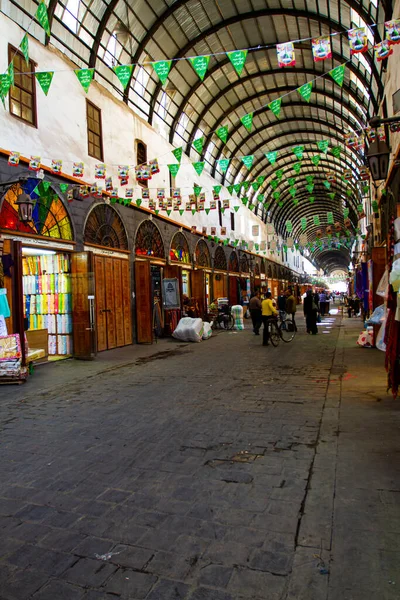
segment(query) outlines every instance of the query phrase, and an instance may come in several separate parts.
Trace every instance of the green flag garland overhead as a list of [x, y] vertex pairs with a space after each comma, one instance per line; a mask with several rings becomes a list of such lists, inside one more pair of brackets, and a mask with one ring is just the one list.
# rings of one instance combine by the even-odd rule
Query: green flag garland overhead
[[280, 169], [275, 172], [275, 175], [279, 182], [282, 179], [283, 175], [283, 169]]
[[68, 190], [69, 185], [64, 183], [60, 183], [60, 190], [63, 194], [64, 193]]
[[258, 176], [256, 181], [257, 181], [258, 184], [261, 185], [263, 184], [266, 178], [266, 176], [264, 175], [260, 175], [262, 176]]
[[50, 30], [50, 26], [47, 9], [46, 5], [44, 1], [42, 1], [38, 6], [36, 13], [36, 17], [38, 21], [48, 36], [50, 36], [51, 32]]
[[314, 175], [307, 175], [305, 179], [308, 184], [313, 184], [314, 179]]
[[227, 126], [223, 126], [216, 130], [216, 133], [219, 138], [224, 144], [227, 142], [228, 138], [228, 128]]
[[349, 215], [349, 208], [344, 208], [343, 213], [344, 218], [347, 219]]
[[95, 69], [92, 68], [88, 69], [84, 69], [76, 70], [74, 71], [86, 94], [88, 91], [91, 83], [93, 79], [94, 74], [94, 70]]
[[336, 147], [332, 147], [331, 150], [332, 154], [337, 158], [340, 158], [341, 153], [341, 149], [342, 150], [340, 146], [334, 146]]
[[349, 197], [353, 196], [352, 195], [352, 190], [350, 189], [346, 189], [346, 195]]
[[327, 215], [327, 220], [328, 224], [332, 224], [334, 223], [334, 219], [333, 214], [332, 212], [328, 212]]
[[276, 162], [278, 155], [278, 151], [273, 151], [265, 153], [265, 156], [271, 165], [274, 165]]
[[292, 222], [288, 220], [287, 222], [286, 220], [286, 231], [289, 233], [291, 233], [293, 230]]
[[25, 35], [22, 40], [20, 46], [21, 51], [25, 59], [26, 64], [29, 65], [29, 46], [28, 37], [29, 36]]
[[170, 172], [173, 177], [176, 177], [178, 173], [180, 166], [180, 164], [175, 164], [176, 163], [172, 164], [168, 164], [168, 167]]
[[233, 185], [234, 191], [237, 193], [235, 194], [239, 194], [241, 189], [241, 183], [237, 183], [239, 184], [235, 184]]
[[194, 70], [199, 77], [201, 81], [203, 81], [209, 65], [210, 57], [210, 56], [205, 55], [207, 56], [199, 56], [192, 58], [189, 59], [191, 63]]
[[218, 160], [218, 165], [219, 167], [221, 172], [224, 173], [228, 170], [230, 159], [222, 159]]
[[161, 82], [164, 85], [168, 78], [169, 73], [172, 65], [172, 60], [162, 60], [164, 61], [159, 61], [151, 63], [153, 68]]
[[250, 187], [250, 182], [248, 181], [246, 181], [242, 183], [242, 185], [243, 189], [247, 192], [248, 191]]
[[278, 179], [274, 179], [270, 182], [271, 188], [275, 190], [278, 187], [279, 183]]
[[200, 138], [195, 139], [192, 144], [192, 145], [196, 151], [200, 154], [201, 154], [204, 145], [205, 139], [204, 137], [200, 137]]
[[257, 181], [253, 181], [251, 185], [254, 191], [258, 191], [259, 187], [260, 189], [260, 185]]
[[247, 168], [249, 170], [251, 169], [254, 161], [254, 155], [249, 155], [247, 156], [243, 156], [241, 159], [243, 163]]
[[205, 208], [205, 211], [207, 215], [209, 214], [210, 210], [210, 208]]
[[277, 99], [268, 104], [268, 107], [273, 113], [276, 117], [279, 117], [281, 109], [281, 107], [282, 99], [280, 98]]
[[311, 194], [313, 192], [314, 188], [314, 184], [311, 183], [306, 186], [306, 190]]
[[272, 195], [275, 200], [279, 200], [280, 196], [280, 192], [278, 191], [274, 191]]
[[329, 148], [329, 141], [327, 140], [320, 140], [317, 145], [320, 151], [326, 154], [328, 152]]
[[2, 98], [6, 97], [11, 86], [11, 82], [10, 77], [8, 73], [3, 73], [5, 74], [0, 74], [0, 94]]
[[316, 155], [312, 157], [311, 160], [315, 166], [318, 166], [321, 158], [320, 155]]
[[292, 196], [293, 197], [295, 196], [297, 192], [296, 187], [293, 186], [289, 188], [289, 192]]
[[306, 231], [305, 230], [307, 227], [307, 219], [306, 217], [302, 217], [301, 220], [301, 225], [302, 231]]
[[315, 198], [314, 196], [310, 196], [309, 199], [310, 204], [313, 204], [315, 202]]
[[227, 187], [228, 192], [231, 196], [234, 190], [234, 186], [232, 185], [228, 185], [230, 186], [227, 186]]
[[302, 159], [304, 151], [304, 146], [295, 146], [297, 147], [293, 147], [292, 150], [296, 157], [300, 160]]
[[240, 208], [240, 206], [235, 206], [233, 207], [235, 212], [239, 212], [238, 211]]
[[329, 181], [325, 180], [324, 182], [323, 180], [323, 185], [328, 189], [330, 189], [331, 185], [331, 183]]
[[319, 215], [314, 215], [313, 217], [313, 221], [314, 225], [319, 226], [320, 224], [320, 222]]
[[250, 132], [252, 128], [253, 118], [253, 113], [249, 113], [240, 118], [240, 120], [243, 126]]
[[335, 197], [336, 193], [337, 192], [331, 192], [327, 194], [329, 198], [333, 201]]
[[222, 186], [220, 185], [216, 185], [218, 186], [213, 186], [213, 191], [218, 195], [220, 192], [222, 188]]
[[35, 76], [42, 90], [47, 97], [47, 95], [51, 85], [54, 74], [54, 72], [50, 71], [48, 72], [39, 72], [35, 73]]
[[9, 74], [10, 82], [11, 86], [14, 86], [14, 64], [11, 62], [8, 67], [8, 76]]
[[174, 156], [179, 163], [181, 163], [181, 161], [183, 153], [183, 148], [181, 147], [173, 150], [172, 152]]
[[197, 186], [195, 185], [193, 189], [194, 189], [194, 194], [196, 197], [196, 198], [200, 195], [202, 188], [203, 187]]
[[330, 71], [329, 70], [329, 74], [335, 82], [336, 83], [341, 87], [342, 87], [344, 80], [345, 68], [345, 64], [343, 64], [339, 66]]
[[293, 169], [297, 175], [298, 173], [299, 175], [301, 168], [301, 161], [298, 162], [293, 165]]
[[288, 179], [288, 182], [289, 186], [293, 186], [295, 184], [296, 180], [296, 179], [292, 177]]
[[259, 194], [257, 197], [258, 202], [263, 203], [265, 199], [264, 195], [263, 194]]
[[307, 102], [309, 102], [311, 97], [312, 90], [313, 84], [312, 82], [308, 82], [302, 86], [297, 90], [303, 99]]
[[133, 70], [133, 65], [120, 65], [113, 67], [113, 70], [122, 85], [122, 86], [124, 90], [126, 89], [131, 79]]
[[235, 51], [227, 53], [227, 55], [234, 68], [239, 76], [241, 76], [246, 60], [248, 51], [246, 50], [237, 50], [239, 51]]

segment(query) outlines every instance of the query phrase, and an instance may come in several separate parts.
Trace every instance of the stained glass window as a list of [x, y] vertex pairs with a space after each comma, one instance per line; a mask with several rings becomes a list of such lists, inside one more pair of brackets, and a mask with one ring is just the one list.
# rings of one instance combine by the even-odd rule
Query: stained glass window
[[190, 264], [190, 255], [188, 243], [186, 238], [182, 232], [178, 231], [173, 237], [171, 242], [170, 253], [170, 259], [173, 261], [177, 261], [182, 262], [186, 264]]
[[[0, 212], [0, 228], [58, 239], [69, 240], [73, 240], [73, 234], [71, 222], [64, 204], [49, 184], [49, 182], [43, 181], [39, 181], [35, 178], [29, 178], [24, 186], [24, 190], [19, 183], [10, 187], [4, 196]], [[36, 202], [33, 210], [32, 221], [27, 223], [23, 223], [19, 220], [17, 200], [22, 191], [24, 191]]]
[[128, 250], [128, 241], [125, 229], [121, 219], [116, 210], [107, 204], [99, 204], [94, 207], [89, 214], [86, 224], [84, 236], [85, 242], [112, 248], [117, 248], [123, 250]]
[[153, 222], [147, 219], [139, 226], [136, 236], [135, 247], [135, 252], [137, 256], [144, 256], [165, 259], [165, 253], [164, 244], [159, 230]]
[[206, 267], [210, 267], [211, 265], [210, 253], [207, 245], [204, 240], [199, 240], [196, 246], [196, 252], [195, 250], [196, 258], [196, 262], [197, 266]]
[[227, 270], [227, 262], [225, 253], [222, 247], [221, 246], [217, 246], [215, 253], [214, 260], [214, 268], [216, 269], [223, 270]]

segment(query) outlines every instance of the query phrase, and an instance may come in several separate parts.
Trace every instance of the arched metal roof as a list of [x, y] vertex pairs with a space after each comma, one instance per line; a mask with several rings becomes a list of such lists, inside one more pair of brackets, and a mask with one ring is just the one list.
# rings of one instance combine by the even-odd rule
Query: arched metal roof
[[[246, 180], [253, 181], [258, 174], [268, 174], [261, 193], [267, 192], [274, 168], [266, 163], [263, 152], [275, 150], [285, 151], [276, 168], [290, 168], [290, 144], [306, 146], [301, 175], [312, 172], [310, 157], [317, 140], [330, 139], [344, 147], [344, 133], [364, 126], [377, 110], [383, 95], [381, 76], [382, 65], [374, 60], [371, 43], [367, 54], [351, 56], [346, 32], [353, 27], [367, 26], [375, 44], [382, 39], [384, 21], [391, 17], [391, 0], [82, 0], [50, 0], [49, 13], [52, 24], [51, 41], [81, 67], [95, 67], [97, 79], [115, 94], [120, 96], [151, 124], [158, 123], [175, 147], [183, 146], [192, 159], [199, 160], [191, 145], [194, 139], [204, 135], [206, 139], [202, 156], [209, 171], [226, 185]], [[312, 216], [314, 212], [334, 212], [336, 219], [343, 221], [343, 201], [349, 202], [350, 217], [356, 227], [357, 188], [353, 185], [354, 196], [348, 201], [339, 184], [332, 187], [338, 194], [334, 203], [320, 187], [321, 173], [313, 168], [316, 179], [315, 203], [310, 205], [304, 195], [299, 195], [299, 204], [289, 213], [295, 231], [299, 231], [301, 215]], [[275, 44], [284, 42], [334, 34], [331, 38], [332, 59], [314, 63], [309, 40], [295, 43], [296, 64], [294, 68], [277, 69]], [[212, 54], [205, 78], [201, 82], [187, 60], [174, 61], [167, 82], [163, 87], [150, 66], [151, 61]], [[347, 148], [338, 160], [328, 153], [323, 163], [339, 177], [344, 168], [351, 168], [355, 174], [364, 158]], [[219, 172], [216, 161], [220, 158], [245, 156], [255, 154], [254, 166], [249, 174], [237, 158], [225, 175]], [[131, 82], [124, 94], [110, 67], [119, 64], [135, 64]], [[239, 78], [224, 52], [251, 47], [243, 73]], [[256, 209], [260, 217], [273, 219], [278, 231], [283, 235], [283, 225], [289, 214], [287, 199], [281, 209], [276, 204], [269, 214]], [[348, 262], [348, 253], [344, 250], [314, 255], [321, 265]], [[319, 77], [345, 61], [347, 66], [343, 87], [337, 86], [330, 77]], [[316, 77], [310, 104], [303, 100], [294, 90]], [[279, 120], [264, 105], [292, 91], [283, 99]], [[254, 111], [253, 129], [250, 134], [240, 124], [240, 117]], [[229, 138], [225, 146], [215, 134], [215, 130], [222, 125], [229, 127]], [[77, 14], [70, 15], [72, 5]]]

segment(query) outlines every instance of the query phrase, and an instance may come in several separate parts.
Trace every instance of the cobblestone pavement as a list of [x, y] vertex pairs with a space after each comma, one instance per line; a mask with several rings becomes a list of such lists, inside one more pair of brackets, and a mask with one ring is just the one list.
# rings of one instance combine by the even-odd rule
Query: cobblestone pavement
[[[324, 320], [318, 336], [307, 336], [302, 328], [294, 343], [265, 348], [251, 332], [222, 333], [201, 344], [166, 343], [147, 351], [131, 364], [115, 361], [112, 369], [82, 365], [74, 371], [74, 363], [40, 368], [23, 388], [0, 387], [0, 600], [142, 600], [391, 600], [400, 599], [400, 445], [399, 441], [400, 405], [385, 394], [384, 354], [356, 347], [355, 342], [362, 323], [333, 316]], [[47, 384], [40, 392], [41, 376]]]

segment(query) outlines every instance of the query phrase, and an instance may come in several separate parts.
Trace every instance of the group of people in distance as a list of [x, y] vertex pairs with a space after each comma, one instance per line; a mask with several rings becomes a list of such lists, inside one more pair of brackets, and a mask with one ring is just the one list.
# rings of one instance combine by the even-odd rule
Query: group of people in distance
[[295, 315], [297, 306], [297, 301], [291, 289], [286, 291], [282, 291], [278, 299], [278, 309], [275, 302], [272, 298], [271, 292], [266, 292], [263, 296], [262, 300], [261, 293], [258, 289], [250, 299], [249, 306], [249, 310], [253, 325], [253, 331], [255, 335], [259, 335], [259, 331], [263, 323], [263, 345], [269, 345], [269, 332], [268, 321], [279, 316], [283, 319], [284, 313], [291, 316], [296, 331]]

